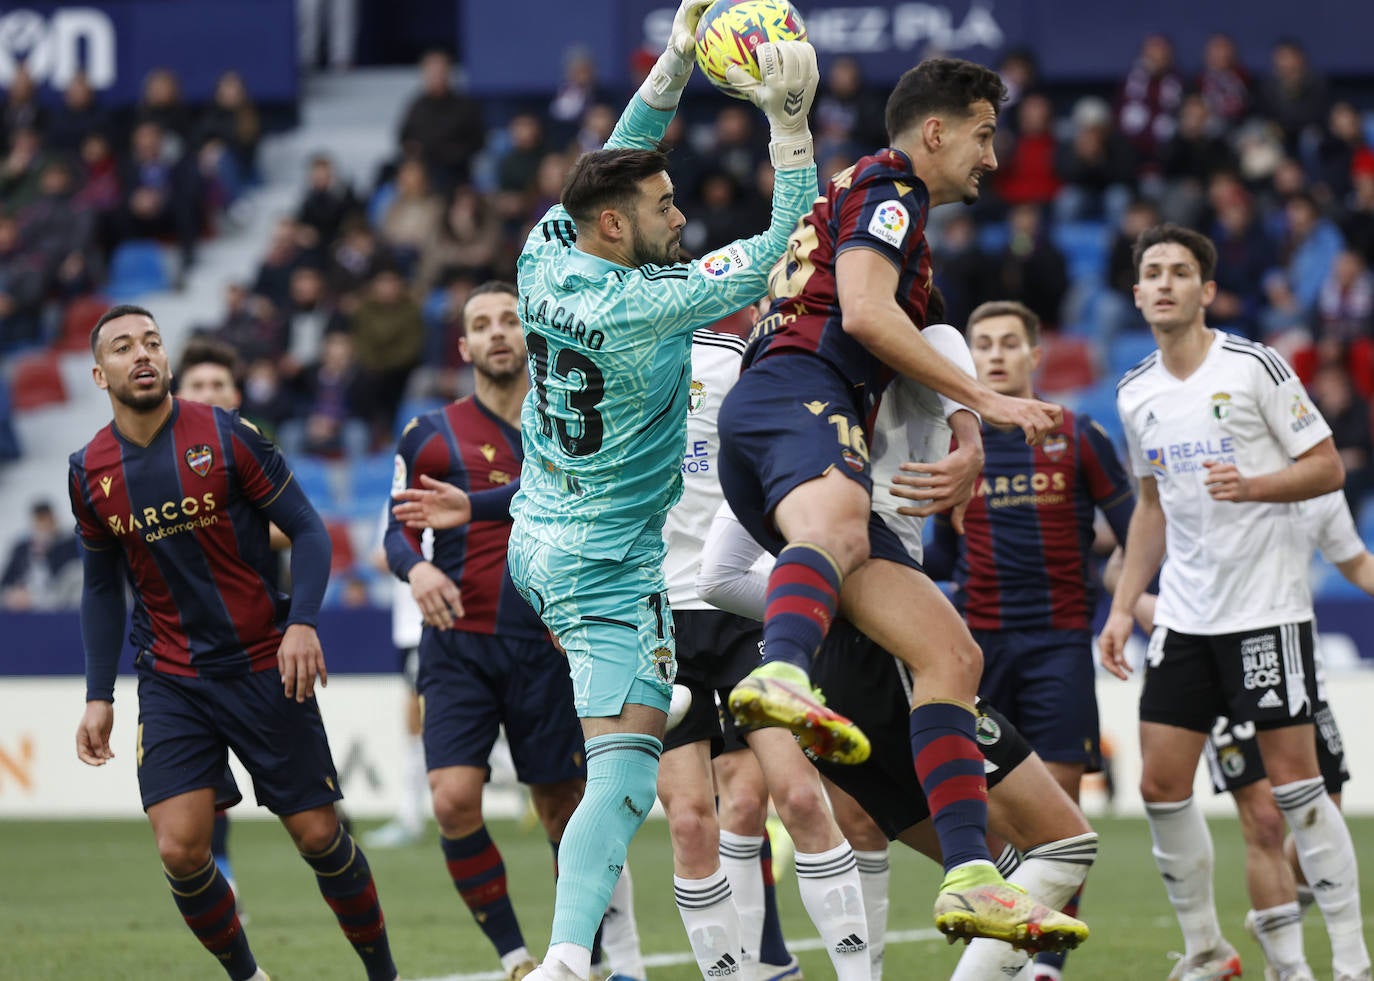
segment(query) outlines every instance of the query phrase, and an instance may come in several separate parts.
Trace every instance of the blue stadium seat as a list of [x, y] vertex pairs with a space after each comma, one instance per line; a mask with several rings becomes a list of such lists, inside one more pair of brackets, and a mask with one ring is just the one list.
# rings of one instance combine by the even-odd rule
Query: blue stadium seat
[[1111, 340], [1107, 352], [1109, 371], [1115, 382], [1127, 371], [1153, 351], [1156, 347], [1153, 335], [1147, 329], [1140, 331], [1128, 331], [1120, 333]]
[[1004, 222], [992, 222], [979, 225], [977, 232], [977, 242], [979, 249], [986, 253], [993, 254], [1000, 253], [1007, 246], [1010, 235], [1008, 225]]
[[344, 514], [359, 519], [371, 518], [376, 519], [389, 496], [395, 465], [394, 453], [385, 452], [352, 459], [347, 462], [348, 474], [346, 500], [342, 502]]
[[320, 513], [327, 516], [334, 514], [338, 508], [338, 502], [335, 490], [338, 482], [335, 478], [333, 468], [337, 465], [315, 457], [302, 455], [294, 457], [288, 461], [296, 480], [311, 502]]
[[1104, 222], [1060, 222], [1051, 228], [1051, 237], [1055, 244], [1065, 255], [1070, 279], [1076, 281], [1087, 280], [1100, 281], [1105, 278], [1111, 235], [1110, 227]]
[[129, 300], [147, 293], [162, 291], [169, 288], [170, 280], [161, 248], [156, 242], [148, 240], [131, 240], [121, 243], [114, 251], [110, 259], [109, 281], [105, 289], [106, 294], [116, 302]]
[[368, 223], [374, 228], [380, 228], [387, 211], [398, 192], [394, 182], [389, 182], [378, 187], [370, 198], [367, 208]]

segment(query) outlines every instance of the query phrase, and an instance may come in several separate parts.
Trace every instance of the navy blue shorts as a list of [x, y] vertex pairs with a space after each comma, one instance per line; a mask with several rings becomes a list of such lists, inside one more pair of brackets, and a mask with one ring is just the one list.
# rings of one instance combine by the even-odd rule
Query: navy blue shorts
[[1099, 719], [1095, 693], [1095, 670], [1090, 630], [1033, 630], [1005, 629], [970, 631], [983, 652], [984, 665], [979, 690], [980, 698], [996, 706], [1016, 727], [1044, 761], [1085, 764], [1088, 773], [1101, 770]]
[[[836, 469], [872, 494], [872, 478], [865, 430], [857, 395], [825, 361], [803, 353], [767, 357], [744, 371], [723, 402], [719, 414], [721, 488], [733, 512], [754, 539], [775, 555], [787, 544], [773, 525], [771, 514], [784, 497], [798, 486]], [[893, 532], [876, 514], [870, 516], [870, 555], [919, 568]]]
[[567, 662], [547, 638], [509, 638], [456, 630], [440, 631], [426, 626], [421, 637], [418, 683], [427, 769], [455, 766], [486, 767], [500, 727], [504, 725], [518, 779], [525, 784], [547, 784], [585, 777], [584, 740], [580, 722], [574, 710], [572, 686]]
[[208, 786], [216, 790], [216, 807], [230, 806], [241, 798], [228, 767], [227, 750], [232, 750], [252, 778], [257, 802], [279, 817], [330, 804], [342, 798], [318, 704], [313, 698], [301, 703], [285, 697], [277, 668], [229, 678], [187, 678], [154, 671], [135, 660], [139, 668], [139, 727], [136, 760], [143, 809], [164, 800]]
[[[825, 694], [828, 706], [852, 719], [869, 736], [873, 749], [869, 758], [859, 765], [840, 765], [811, 758], [812, 764], [859, 803], [890, 840], [929, 817], [929, 806], [915, 772], [909, 729], [912, 678], [908, 669], [845, 620], [836, 621], [812, 666], [811, 678]], [[984, 701], [979, 703], [975, 737], [983, 754], [988, 788], [992, 788], [1031, 755], [1031, 748], [1005, 717]]]

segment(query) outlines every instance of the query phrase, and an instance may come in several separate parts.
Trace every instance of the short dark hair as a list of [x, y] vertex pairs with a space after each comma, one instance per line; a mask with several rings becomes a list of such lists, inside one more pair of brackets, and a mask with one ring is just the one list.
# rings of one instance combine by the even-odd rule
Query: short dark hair
[[178, 377], [201, 364], [211, 364], [225, 367], [236, 380], [240, 369], [238, 354], [232, 346], [215, 338], [203, 335], [199, 335], [191, 338], [186, 345], [177, 369]]
[[98, 345], [101, 328], [108, 322], [121, 317], [132, 315], [145, 317], [157, 323], [151, 312], [145, 308], [134, 304], [118, 304], [102, 314], [93, 327], [90, 334], [90, 346], [93, 357], [98, 356]]
[[616, 148], [584, 153], [571, 168], [562, 191], [561, 202], [576, 223], [593, 222], [604, 208], [610, 207], [630, 211], [638, 191], [638, 182], [667, 170], [668, 159], [665, 153], [657, 150]]
[[1201, 282], [1213, 280], [1217, 261], [1217, 250], [1211, 239], [1199, 232], [1171, 223], [1163, 223], [1147, 229], [1139, 234], [1133, 248], [1132, 261], [1138, 281], [1143, 255], [1153, 246], [1164, 243], [1176, 243], [1187, 249], [1198, 262]]
[[1002, 316], [1013, 316], [1020, 320], [1026, 333], [1028, 344], [1032, 347], [1038, 346], [1040, 334], [1040, 318], [1028, 306], [1016, 301], [990, 301], [977, 306], [970, 314], [965, 329], [966, 337], [976, 324], [984, 320]]
[[927, 58], [903, 74], [894, 88], [886, 104], [885, 119], [889, 140], [893, 141], [915, 123], [935, 114], [968, 115], [971, 106], [978, 101], [987, 101], [996, 114], [1007, 97], [1006, 86], [995, 72], [986, 67], [963, 59], [943, 58]]
[[466, 328], [466, 316], [468, 307], [475, 298], [485, 295], [498, 294], [508, 295], [518, 299], [518, 292], [516, 287], [507, 281], [497, 280], [488, 280], [475, 287], [468, 295], [460, 312], [460, 326], [465, 334]]
[[944, 323], [947, 315], [947, 308], [945, 299], [940, 287], [932, 285], [928, 297], [925, 316], [925, 322], [926, 326], [936, 323]]

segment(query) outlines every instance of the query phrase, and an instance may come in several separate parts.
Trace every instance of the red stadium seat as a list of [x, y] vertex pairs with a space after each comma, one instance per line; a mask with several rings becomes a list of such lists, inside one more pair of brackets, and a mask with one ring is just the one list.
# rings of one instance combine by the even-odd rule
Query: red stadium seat
[[348, 522], [326, 519], [325, 524], [332, 544], [331, 575], [340, 574], [352, 568], [355, 562], [355, 556]]
[[1087, 339], [1055, 335], [1046, 333], [1041, 338], [1042, 357], [1036, 380], [1036, 390], [1049, 393], [1063, 393], [1091, 387], [1096, 380], [1097, 372], [1093, 348]]
[[56, 354], [46, 351], [15, 357], [12, 361], [11, 389], [13, 407], [17, 410], [31, 409], [51, 404], [65, 402], [67, 397]]
[[55, 345], [57, 349], [64, 351], [79, 351], [88, 349], [90, 332], [97, 320], [113, 304], [104, 297], [92, 295], [77, 298], [68, 303], [63, 315], [60, 333]]

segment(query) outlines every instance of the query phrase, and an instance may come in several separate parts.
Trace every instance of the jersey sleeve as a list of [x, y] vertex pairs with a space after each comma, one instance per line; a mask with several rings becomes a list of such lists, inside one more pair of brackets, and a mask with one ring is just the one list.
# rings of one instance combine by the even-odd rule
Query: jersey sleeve
[[1129, 470], [1137, 478], [1155, 477], [1155, 475], [1150, 463], [1141, 452], [1139, 435], [1134, 428], [1132, 414], [1126, 410], [1118, 392], [1117, 405], [1117, 411], [1122, 424], [1127, 447]]
[[1365, 549], [1343, 491], [1336, 491], [1304, 503], [1308, 518], [1311, 522], [1316, 546], [1325, 560], [1333, 565], [1339, 565], [1359, 556]]
[[845, 194], [838, 211], [834, 250], [836, 259], [849, 247], [863, 247], [878, 252], [900, 270], [915, 260], [924, 242], [924, 233], [929, 207], [929, 197], [924, 185], [919, 183], [908, 184], [889, 174], [863, 177]]
[[1302, 383], [1282, 356], [1271, 348], [1263, 347], [1254, 369], [1255, 383], [1259, 389], [1257, 401], [1268, 426], [1290, 457], [1297, 458], [1331, 435], [1332, 431], [1306, 391]]
[[[953, 363], [969, 376], [976, 378], [977, 374], [970, 350], [962, 334], [950, 324], [932, 324], [922, 330], [922, 334], [936, 351]], [[943, 417], [947, 420], [960, 410], [973, 411], [963, 404], [936, 393], [942, 408]], [[982, 420], [975, 411], [975, 416]]]
[[1086, 415], [1078, 417], [1077, 437], [1080, 472], [1092, 501], [1104, 514], [1119, 542], [1124, 543], [1134, 505], [1134, 494], [1129, 480], [1109, 436], [1098, 423]]
[[[436, 479], [447, 479], [450, 469], [447, 450], [430, 421], [423, 416], [413, 419], [404, 429], [397, 448], [392, 487], [393, 496], [402, 490], [421, 487], [420, 478], [424, 473]], [[422, 532], [405, 526], [389, 511], [384, 543], [389, 569], [403, 581], [408, 581], [409, 572], [416, 565], [426, 560], [422, 546]]]
[[234, 457], [234, 467], [243, 493], [254, 506], [264, 509], [281, 494], [288, 484], [292, 482], [293, 475], [276, 445], [251, 423], [234, 414], [231, 423]]
[[84, 550], [97, 551], [115, 548], [119, 543], [107, 527], [102, 524], [87, 499], [84, 478], [84, 469], [79, 467], [73, 459], [69, 468], [69, 493], [71, 509], [76, 522], [75, 532]]
[[767, 292], [769, 271], [786, 250], [788, 236], [799, 220], [810, 211], [818, 190], [814, 167], [781, 170], [776, 174], [770, 226], [763, 233], [708, 252], [701, 260], [669, 266], [641, 266], [627, 274], [627, 292], [634, 297], [633, 302], [645, 309], [659, 308], [665, 315], [651, 320], [666, 335], [688, 333], [732, 314], [761, 299]]

